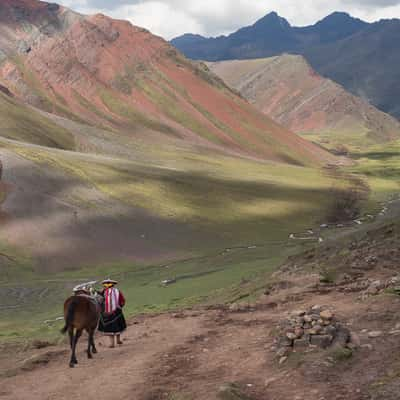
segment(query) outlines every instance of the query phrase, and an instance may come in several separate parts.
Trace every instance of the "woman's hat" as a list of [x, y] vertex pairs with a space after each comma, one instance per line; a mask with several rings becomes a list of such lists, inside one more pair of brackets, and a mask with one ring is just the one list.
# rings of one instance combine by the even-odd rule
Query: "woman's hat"
[[107, 278], [108, 279], [103, 280], [101, 283], [102, 285], [107, 284], [114, 284], [114, 285], [118, 284], [118, 281]]

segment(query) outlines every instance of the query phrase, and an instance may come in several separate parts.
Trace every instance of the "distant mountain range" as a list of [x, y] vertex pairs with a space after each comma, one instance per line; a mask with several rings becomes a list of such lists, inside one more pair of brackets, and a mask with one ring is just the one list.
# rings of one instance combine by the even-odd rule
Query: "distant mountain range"
[[351, 145], [359, 147], [379, 143], [396, 139], [400, 137], [400, 121], [384, 113], [360, 98], [351, 94], [338, 84], [317, 74], [301, 55], [286, 55], [260, 59], [220, 61], [207, 63], [209, 68], [229, 85], [238, 91], [261, 111], [292, 131], [303, 134], [311, 134], [312, 139], [332, 148], [340, 148], [344, 145]]
[[400, 118], [400, 58], [400, 20], [383, 20], [373, 23], [368, 23], [352, 17], [348, 14], [336, 12], [311, 26], [303, 27], [293, 27], [283, 18], [274, 12], [265, 16], [253, 25], [241, 29], [228, 36], [222, 36], [215, 38], [206, 38], [198, 35], [186, 34], [171, 41], [172, 44], [190, 58], [198, 60], [215, 61], [235, 59], [248, 59], [269, 57], [289, 53], [303, 55], [317, 72], [339, 83], [354, 94], [362, 97], [382, 110]]

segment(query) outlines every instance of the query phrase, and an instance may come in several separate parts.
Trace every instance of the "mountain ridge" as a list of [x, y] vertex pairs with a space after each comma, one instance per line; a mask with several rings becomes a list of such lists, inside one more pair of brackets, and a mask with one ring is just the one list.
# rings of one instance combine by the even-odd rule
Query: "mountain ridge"
[[[269, 23], [269, 14], [250, 26], [242, 28], [225, 37], [207, 39], [202, 37], [185, 35], [174, 39], [170, 42], [190, 58], [213, 62], [218, 61], [240, 59], [255, 59], [275, 56], [286, 53], [303, 55], [318, 73], [340, 84], [352, 93], [363, 98], [381, 110], [400, 119], [400, 107], [396, 99], [400, 97], [400, 88], [397, 84], [400, 77], [397, 67], [400, 60], [400, 52], [397, 45], [400, 39], [400, 19], [385, 19], [371, 23], [355, 18], [346, 13], [335, 12], [314, 24], [306, 27], [293, 27], [288, 24], [284, 27]], [[258, 22], [263, 29], [257, 28]]]
[[260, 110], [291, 130], [298, 133], [315, 133], [325, 144], [330, 143], [337, 146], [356, 143], [363, 146], [394, 140], [400, 138], [400, 122], [394, 118], [378, 110], [365, 101], [352, 95], [339, 85], [330, 80], [319, 75], [301, 55], [283, 55], [265, 59], [226, 61], [208, 63], [209, 68], [239, 92]]

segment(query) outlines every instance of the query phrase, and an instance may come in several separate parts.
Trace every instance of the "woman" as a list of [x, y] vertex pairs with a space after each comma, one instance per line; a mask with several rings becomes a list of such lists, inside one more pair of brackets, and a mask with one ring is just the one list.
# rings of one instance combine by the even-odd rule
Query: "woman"
[[118, 284], [117, 280], [105, 279], [102, 283], [104, 289], [98, 293], [104, 297], [103, 306], [99, 326], [99, 331], [110, 337], [110, 347], [115, 348], [115, 337], [118, 345], [122, 345], [121, 334], [126, 328], [126, 322], [121, 308], [125, 305], [125, 299], [121, 291], [114, 286]]

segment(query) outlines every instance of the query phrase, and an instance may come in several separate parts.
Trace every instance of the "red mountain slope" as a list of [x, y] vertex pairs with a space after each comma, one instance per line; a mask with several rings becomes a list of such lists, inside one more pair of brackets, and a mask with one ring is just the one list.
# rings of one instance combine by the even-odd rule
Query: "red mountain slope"
[[288, 55], [262, 59], [226, 61], [210, 63], [209, 67], [228, 84], [237, 90], [261, 111], [289, 129], [298, 133], [309, 133], [313, 132], [326, 135], [326, 140], [336, 138], [339, 142], [378, 143], [395, 139], [400, 137], [400, 123], [394, 118], [377, 109], [362, 99], [349, 93], [341, 86], [332, 81], [317, 74], [302, 56]]
[[167, 138], [219, 148], [231, 152], [279, 161], [305, 164], [326, 162], [333, 160], [329, 154], [298, 137], [254, 109], [217, 78], [209, 73], [204, 66], [191, 63], [165, 41], [143, 29], [132, 26], [129, 22], [114, 20], [103, 15], [81, 16], [62, 7], [32, 0], [8, 0], [0, 5], [0, 14], [4, 16], [0, 22], [0, 32], [4, 33], [0, 45], [4, 61], [0, 67], [0, 82], [22, 99], [45, 110], [75, 119], [133, 134], [144, 139], [153, 132], [161, 133], [160, 140]]

